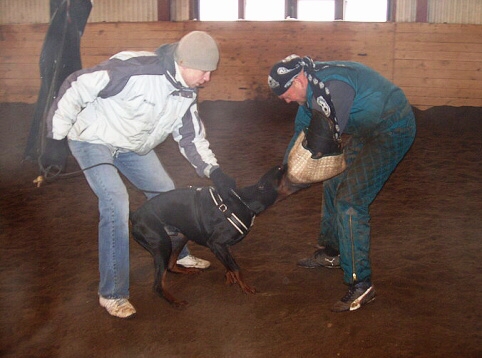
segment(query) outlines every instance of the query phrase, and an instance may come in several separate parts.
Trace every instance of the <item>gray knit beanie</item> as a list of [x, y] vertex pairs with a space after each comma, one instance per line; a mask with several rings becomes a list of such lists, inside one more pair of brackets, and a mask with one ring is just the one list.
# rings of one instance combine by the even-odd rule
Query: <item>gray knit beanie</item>
[[203, 31], [194, 31], [185, 35], [179, 42], [174, 55], [175, 62], [184, 67], [205, 71], [212, 71], [216, 70], [219, 59], [219, 49], [214, 39], [207, 33]]

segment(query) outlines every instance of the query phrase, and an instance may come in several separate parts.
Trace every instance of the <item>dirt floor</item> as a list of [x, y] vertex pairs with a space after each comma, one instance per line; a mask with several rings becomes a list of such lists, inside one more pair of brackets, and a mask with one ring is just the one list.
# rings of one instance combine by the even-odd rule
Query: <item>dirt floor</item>
[[[348, 313], [331, 313], [330, 308], [346, 291], [340, 270], [297, 268], [296, 261], [314, 251], [320, 218], [322, 186], [317, 184], [282, 201], [259, 216], [250, 234], [232, 250], [243, 271], [246, 281], [260, 291], [255, 295], [245, 295], [236, 287], [225, 286], [223, 268], [208, 249], [191, 243], [192, 253], [213, 262], [211, 268], [196, 276], [170, 274], [169, 281], [172, 293], [190, 303], [185, 309], [175, 309], [152, 292], [153, 266], [150, 255], [132, 240], [131, 249], [131, 301], [139, 312], [132, 321], [112, 318], [97, 302], [97, 201], [82, 175], [60, 180], [37, 188], [32, 182], [38, 174], [37, 164], [22, 160], [34, 107], [26, 104], [0, 104], [0, 249], [0, 357], [164, 357], [195, 358], [348, 357], [482, 357], [482, 164], [482, 108], [435, 108], [425, 111], [416, 111], [418, 130], [416, 141], [371, 207], [373, 280], [377, 290], [377, 300], [357, 311]], [[278, 102], [219, 102], [202, 102], [200, 107], [213, 149], [225, 171], [236, 178], [240, 186], [252, 184], [271, 166], [281, 163], [285, 147], [290, 139], [296, 107]], [[209, 180], [199, 178], [179, 153], [173, 141], [169, 140], [156, 149], [178, 186], [211, 184]], [[137, 208], [145, 200], [139, 192], [130, 186], [132, 209]], [[75, 171], [78, 167], [70, 157], [67, 171]]]

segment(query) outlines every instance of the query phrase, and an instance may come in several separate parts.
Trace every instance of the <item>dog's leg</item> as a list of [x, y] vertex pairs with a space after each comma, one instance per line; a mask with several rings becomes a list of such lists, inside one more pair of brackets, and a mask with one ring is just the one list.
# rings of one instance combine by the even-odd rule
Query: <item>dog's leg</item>
[[[155, 277], [154, 290], [157, 294], [165, 299], [172, 305], [176, 307], [182, 307], [188, 304], [188, 302], [183, 300], [179, 300], [174, 297], [167, 289], [167, 276], [168, 270], [165, 268], [168, 268], [172, 257], [172, 251], [169, 249], [167, 253], [171, 252], [171, 255], [168, 256], [164, 250], [168, 246], [172, 245], [160, 245], [153, 250], [154, 254], [153, 253], [156, 271]], [[169, 242], [170, 244], [170, 240], [167, 235], [164, 236], [162, 241]]]
[[148, 228], [149, 227], [138, 224], [133, 226], [132, 235], [136, 241], [143, 247], [153, 256], [155, 272], [155, 276], [153, 290], [160, 296], [167, 300], [171, 304], [176, 307], [181, 307], [187, 305], [186, 301], [176, 299], [173, 295], [168, 292], [166, 288], [166, 283], [167, 269], [171, 255], [172, 247], [170, 238], [168, 234], [164, 232], [157, 232]]
[[179, 231], [171, 231], [172, 227], [168, 227], [166, 231], [170, 237], [172, 244], [173, 248], [167, 266], [169, 271], [174, 273], [187, 274], [193, 274], [198, 273], [202, 271], [202, 269], [192, 268], [187, 268], [183, 266], [177, 265], [177, 261], [180, 253], [188, 241], [187, 237]]
[[250, 286], [244, 282], [244, 280], [240, 271], [231, 271], [228, 269], [225, 274], [226, 280], [226, 284], [237, 284], [240, 286], [244, 293], [250, 294], [254, 294], [256, 293], [256, 289], [254, 287]]
[[165, 289], [166, 285], [167, 270], [165, 270], [162, 275], [161, 284], [161, 292], [158, 291], [160, 290], [156, 290], [158, 293], [172, 305], [178, 308], [185, 307], [188, 303], [188, 302], [184, 300], [179, 300], [177, 299]]
[[234, 284], [238, 284], [244, 293], [251, 294], [256, 293], [256, 289], [248, 285], [244, 280], [240, 272], [239, 267], [230, 252], [229, 246], [221, 241], [223, 241], [219, 238], [223, 236], [223, 231], [219, 231], [214, 233], [208, 241], [207, 245], [216, 256], [219, 261], [225, 266], [226, 270], [225, 278], [226, 278], [225, 282], [230, 285]]

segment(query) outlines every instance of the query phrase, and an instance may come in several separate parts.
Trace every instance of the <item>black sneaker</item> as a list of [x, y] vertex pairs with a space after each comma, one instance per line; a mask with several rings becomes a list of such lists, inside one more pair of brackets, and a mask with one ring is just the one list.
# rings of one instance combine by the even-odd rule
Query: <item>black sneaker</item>
[[375, 291], [374, 287], [371, 282], [358, 282], [358, 283], [351, 285], [346, 295], [339, 301], [335, 303], [331, 310], [334, 312], [352, 311], [358, 309], [362, 306], [374, 300], [375, 298]]
[[319, 267], [334, 268], [340, 268], [340, 255], [332, 256], [328, 255], [325, 249], [318, 249], [311, 257], [302, 259], [298, 261], [298, 265], [305, 268], [315, 268]]

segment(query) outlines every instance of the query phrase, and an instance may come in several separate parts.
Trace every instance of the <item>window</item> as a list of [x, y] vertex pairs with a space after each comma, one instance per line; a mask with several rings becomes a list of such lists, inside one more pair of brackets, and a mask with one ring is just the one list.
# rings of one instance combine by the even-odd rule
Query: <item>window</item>
[[345, 11], [344, 20], [349, 21], [374, 22], [387, 22], [387, 0], [345, 0]]
[[335, 14], [335, 0], [298, 0], [297, 15], [297, 19], [301, 20], [316, 21], [333, 21]]
[[306, 21], [331, 21], [338, 20], [372, 22], [383, 22], [387, 21], [387, 9], [389, 0], [195, 0], [194, 8], [198, 9], [199, 13], [194, 16], [202, 21], [232, 21], [240, 19], [259, 21], [282, 20], [290, 18]]
[[285, 20], [285, 0], [245, 0], [245, 20], [256, 20], [260, 21], [277, 20]]
[[199, 16], [200, 20], [205, 21], [233, 21], [239, 19], [238, 12], [238, 0], [200, 0], [199, 12]]

